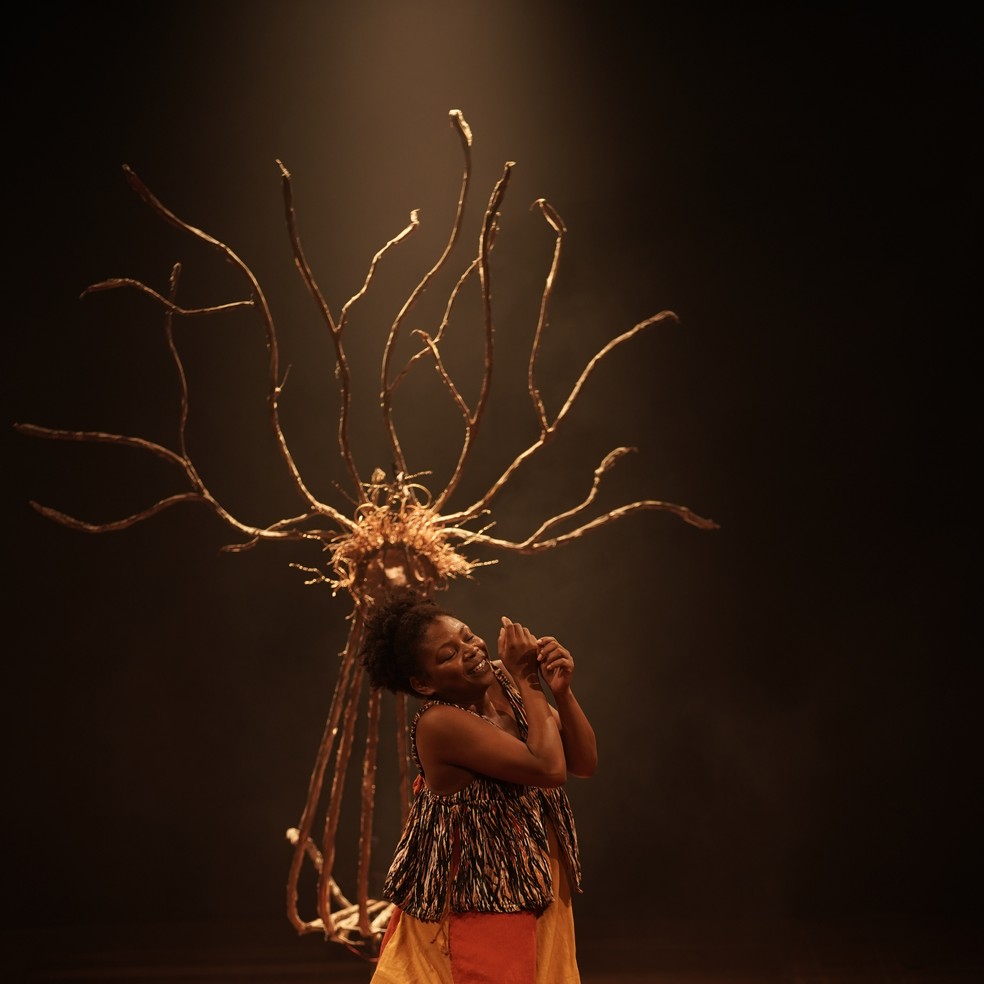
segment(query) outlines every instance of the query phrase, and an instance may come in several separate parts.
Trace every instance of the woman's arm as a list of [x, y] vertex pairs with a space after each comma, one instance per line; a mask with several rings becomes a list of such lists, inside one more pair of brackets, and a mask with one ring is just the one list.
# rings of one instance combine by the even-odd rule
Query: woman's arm
[[553, 696], [560, 722], [562, 740], [568, 772], [578, 777], [587, 778], [593, 775], [597, 767], [598, 759], [596, 738], [593, 728], [571, 689], [574, 662], [570, 652], [551, 636], [545, 636], [537, 640], [538, 654], [537, 658], [544, 678]]
[[567, 778], [563, 747], [557, 722], [551, 720], [549, 725], [553, 732], [553, 740], [544, 755], [482, 717], [456, 706], [436, 704], [427, 710], [418, 721], [416, 733], [417, 749], [428, 785], [437, 794], [446, 794], [464, 787], [478, 774], [506, 782], [548, 788], [563, 785]]
[[513, 679], [522, 699], [527, 720], [526, 744], [533, 754], [547, 762], [561, 777], [559, 785], [565, 781], [568, 768], [560, 728], [554, 712], [543, 691], [540, 675], [538, 642], [529, 630], [503, 616], [498, 645], [500, 658]]

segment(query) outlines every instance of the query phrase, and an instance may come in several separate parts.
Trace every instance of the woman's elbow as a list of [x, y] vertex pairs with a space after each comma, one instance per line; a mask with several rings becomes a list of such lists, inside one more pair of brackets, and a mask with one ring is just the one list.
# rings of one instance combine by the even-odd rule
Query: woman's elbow
[[568, 773], [578, 778], [590, 778], [595, 774], [598, 763], [598, 757], [596, 752], [573, 757], [568, 763]]
[[553, 770], [544, 776], [543, 781], [539, 784], [544, 788], [556, 788], [565, 785], [568, 777], [568, 770], [565, 766], [557, 770]]
[[568, 769], [568, 774], [577, 778], [584, 779], [589, 779], [595, 774], [597, 766], [597, 761], [591, 764], [579, 765], [576, 769], [572, 768]]
[[544, 788], [554, 788], [562, 786], [566, 783], [569, 771], [566, 763], [562, 758], [554, 763], [543, 763], [541, 768], [537, 770], [537, 774], [531, 784]]

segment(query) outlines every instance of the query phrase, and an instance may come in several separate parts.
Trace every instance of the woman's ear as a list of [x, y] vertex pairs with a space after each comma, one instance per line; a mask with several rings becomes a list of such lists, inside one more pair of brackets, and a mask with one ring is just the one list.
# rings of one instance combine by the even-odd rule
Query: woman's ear
[[409, 683], [416, 693], [424, 697], [431, 696], [436, 692], [434, 687], [428, 683], [420, 676], [410, 676]]

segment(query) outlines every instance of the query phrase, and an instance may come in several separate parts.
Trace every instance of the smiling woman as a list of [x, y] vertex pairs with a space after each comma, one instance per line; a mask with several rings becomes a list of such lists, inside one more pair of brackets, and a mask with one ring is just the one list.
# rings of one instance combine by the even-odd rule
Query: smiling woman
[[[573, 657], [553, 636], [536, 637], [527, 627], [502, 616], [494, 660], [482, 638], [428, 597], [407, 590], [378, 605], [370, 616], [362, 660], [373, 686], [410, 694], [423, 700], [410, 730], [411, 753], [419, 771], [412, 805], [385, 882], [384, 897], [394, 905], [373, 979], [374, 984], [423, 979], [452, 983], [512, 980], [519, 984], [560, 980], [578, 982], [571, 892], [582, 890], [577, 836], [570, 804], [563, 787], [569, 774], [589, 777], [597, 765], [595, 734], [572, 691]], [[549, 703], [542, 682], [554, 699]]]

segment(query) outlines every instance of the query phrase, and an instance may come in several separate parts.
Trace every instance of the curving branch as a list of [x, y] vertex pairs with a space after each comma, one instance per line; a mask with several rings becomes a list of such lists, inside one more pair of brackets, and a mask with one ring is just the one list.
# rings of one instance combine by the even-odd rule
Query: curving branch
[[552, 259], [541, 296], [538, 318], [528, 364], [528, 388], [541, 429], [541, 433], [547, 430], [549, 426], [544, 405], [536, 381], [536, 363], [540, 348], [542, 336], [547, 320], [548, 309], [560, 260], [563, 236], [567, 229], [559, 215], [545, 199], [539, 198], [530, 208], [539, 207], [546, 220], [555, 231], [555, 245]]
[[[114, 532], [129, 528], [142, 521], [157, 515], [174, 505], [188, 503], [204, 505], [239, 532], [258, 540], [324, 540], [324, 534], [299, 528], [302, 523], [321, 515], [313, 512], [281, 521], [268, 527], [262, 528], [243, 523], [225, 509], [203, 484], [188, 459], [163, 446], [142, 438], [99, 432], [76, 431], [53, 429], [31, 424], [15, 424], [15, 429], [28, 436], [46, 439], [93, 443], [117, 444], [145, 450], [180, 468], [194, 487], [191, 491], [174, 494], [160, 499], [140, 512], [116, 520], [98, 523], [86, 521], [31, 500], [31, 506], [43, 516], [69, 528], [90, 533]], [[248, 544], [239, 544], [224, 548], [230, 550], [243, 549]]]
[[444, 266], [459, 238], [465, 211], [472, 167], [471, 154], [472, 136], [471, 131], [461, 112], [455, 109], [449, 112], [450, 123], [457, 131], [461, 143], [464, 162], [457, 206], [448, 241], [440, 257], [411, 292], [392, 324], [386, 342], [382, 359], [380, 385], [380, 401], [384, 425], [388, 435], [396, 471], [404, 473], [409, 471], [398, 436], [393, 416], [393, 396], [400, 377], [393, 383], [389, 382], [391, 360], [403, 323], [429, 285]]
[[674, 503], [658, 500], [641, 500], [611, 510], [573, 530], [550, 539], [518, 542], [501, 539], [455, 527], [445, 528], [444, 532], [450, 537], [518, 554], [531, 554], [554, 548], [581, 538], [587, 532], [601, 528], [613, 522], [643, 511], [656, 510], [671, 512], [689, 524], [704, 530], [714, 530], [720, 528], [718, 523], [697, 514], [687, 507]]
[[301, 243], [293, 201], [293, 194], [290, 173], [282, 161], [278, 160], [277, 164], [281, 171], [282, 187], [287, 225], [295, 263], [304, 283], [314, 300], [335, 347], [336, 373], [340, 388], [340, 404], [337, 437], [340, 453], [356, 489], [361, 491], [361, 483], [351, 450], [349, 438], [349, 422], [351, 407], [351, 379], [348, 361], [342, 342], [342, 326], [335, 323], [328, 305], [306, 259]]
[[595, 501], [600, 487], [602, 478], [616, 463], [618, 459], [627, 454], [637, 450], [636, 448], [621, 447], [613, 450], [607, 455], [595, 470], [592, 484], [587, 494], [580, 504], [564, 512], [558, 514], [546, 520], [524, 541], [518, 546], [525, 547], [539, 541], [548, 530], [579, 515]]
[[335, 931], [330, 916], [330, 906], [332, 898], [334, 847], [326, 858], [322, 850], [316, 851], [318, 877], [317, 900], [318, 919], [306, 920], [300, 916], [298, 906], [298, 885], [304, 859], [312, 853], [311, 834], [320, 802], [326, 772], [344, 708], [350, 699], [350, 691], [356, 663], [355, 654], [361, 639], [362, 621], [352, 624], [342, 660], [326, 723], [309, 783], [308, 796], [297, 827], [288, 831], [288, 837], [295, 846], [289, 869], [287, 888], [287, 918], [299, 933], [322, 932], [332, 935]]
[[89, 294], [123, 288], [132, 288], [152, 298], [167, 310], [168, 314], [177, 314], [187, 317], [210, 315], [245, 308], [255, 308], [255, 303], [251, 300], [236, 301], [214, 306], [198, 308], [182, 308], [140, 281], [129, 278], [112, 278], [89, 286], [83, 292], [83, 297]]
[[435, 500], [435, 510], [440, 511], [454, 492], [460, 480], [464, 466], [474, 442], [491, 389], [494, 342], [489, 259], [498, 227], [498, 215], [514, 162], [507, 162], [490, 198], [481, 229], [477, 262], [481, 294], [484, 331], [484, 367], [479, 394], [474, 411], [468, 415], [463, 443], [455, 469], [447, 485]]

